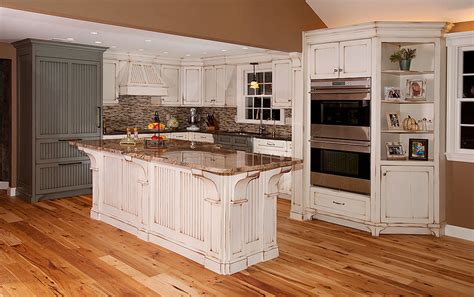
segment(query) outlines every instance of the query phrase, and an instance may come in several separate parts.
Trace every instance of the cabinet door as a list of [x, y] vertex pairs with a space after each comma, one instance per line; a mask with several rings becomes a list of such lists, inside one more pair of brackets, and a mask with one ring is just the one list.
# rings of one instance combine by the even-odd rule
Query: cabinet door
[[168, 88], [168, 95], [163, 97], [161, 101], [162, 105], [171, 105], [176, 106], [180, 105], [180, 67], [165, 65], [161, 66], [161, 73], [162, 79]]
[[118, 62], [114, 61], [104, 61], [103, 64], [103, 104], [112, 104], [117, 103], [118, 92], [117, 83], [117, 79]]
[[340, 70], [339, 77], [343, 78], [358, 77], [371, 77], [371, 39], [365, 39], [363, 40], [359, 40], [343, 42], [340, 43], [340, 66]]
[[277, 107], [291, 107], [291, 93], [292, 95], [291, 86], [292, 79], [291, 70], [291, 60], [273, 61], [273, 87], [272, 106]]
[[68, 93], [69, 91], [69, 63], [67, 59], [45, 58], [41, 57], [36, 60], [35, 82], [36, 102], [36, 134], [38, 138], [46, 138], [52, 136], [68, 135], [69, 109]]
[[434, 187], [433, 180], [433, 167], [427, 167], [389, 166], [382, 166], [381, 193], [381, 221], [389, 223], [434, 223], [433, 205], [434, 201], [433, 191]]
[[310, 62], [310, 72], [311, 79], [339, 78], [339, 43], [328, 43], [326, 44], [320, 44], [312, 45], [310, 48], [309, 58]]
[[225, 78], [226, 79], [225, 84], [226, 82], [225, 89], [226, 89], [225, 94], [225, 106], [237, 107], [237, 67], [234, 65], [226, 65], [225, 70], [226, 73]]
[[182, 104], [189, 106], [200, 106], [202, 103], [202, 67], [183, 67], [183, 98]]
[[77, 60], [70, 63], [70, 74], [69, 109], [69, 135], [92, 136], [101, 134], [102, 110], [102, 105], [101, 70], [101, 66], [98, 62], [82, 61]]
[[215, 67], [216, 79], [216, 94], [214, 104], [216, 106], [225, 106], [226, 100], [227, 81], [226, 74], [226, 66], [217, 66]]
[[212, 66], [210, 67], [206, 67], [203, 69], [204, 87], [204, 92], [203, 105], [206, 106], [213, 106], [216, 100], [216, 89], [217, 85], [216, 80], [216, 68]]

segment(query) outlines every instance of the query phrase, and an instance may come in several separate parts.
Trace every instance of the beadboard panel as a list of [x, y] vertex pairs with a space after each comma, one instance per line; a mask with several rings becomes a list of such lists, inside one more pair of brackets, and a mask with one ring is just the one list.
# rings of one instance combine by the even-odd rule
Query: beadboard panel
[[48, 164], [38, 165], [36, 169], [37, 173], [36, 174], [38, 192], [43, 194], [57, 191], [59, 189], [66, 191], [88, 188], [92, 187], [92, 174], [90, 170], [90, 161], [82, 161], [84, 162], [57, 164]]
[[51, 140], [40, 140], [36, 141], [36, 150], [37, 148], [36, 157], [36, 163], [60, 162], [76, 160], [83, 159], [87, 159], [87, 156], [76, 148], [71, 146], [67, 140], [67, 139], [55, 139]]

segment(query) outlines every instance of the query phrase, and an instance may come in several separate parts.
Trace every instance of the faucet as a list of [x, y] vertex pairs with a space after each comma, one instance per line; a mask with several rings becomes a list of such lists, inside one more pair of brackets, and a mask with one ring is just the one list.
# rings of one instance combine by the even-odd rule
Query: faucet
[[264, 110], [260, 109], [260, 115], [259, 113], [260, 118], [259, 133], [261, 135], [263, 135], [266, 129], [264, 125], [263, 124], [263, 111]]

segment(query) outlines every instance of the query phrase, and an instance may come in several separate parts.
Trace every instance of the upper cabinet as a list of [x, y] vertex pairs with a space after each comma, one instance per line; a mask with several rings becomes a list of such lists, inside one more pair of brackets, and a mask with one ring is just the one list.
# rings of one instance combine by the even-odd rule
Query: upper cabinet
[[182, 105], [187, 106], [202, 106], [202, 67], [190, 66], [186, 66], [182, 68], [183, 77], [182, 84], [183, 88], [182, 89]]
[[272, 106], [277, 107], [287, 108], [291, 108], [292, 94], [292, 75], [291, 60], [279, 60], [272, 63], [273, 77], [273, 87]]
[[312, 45], [310, 48], [310, 73], [311, 79], [324, 79], [339, 78], [362, 77], [371, 77], [371, 39], [362, 39], [364, 40], [359, 40], [339, 42]]
[[176, 106], [180, 104], [180, 67], [178, 66], [162, 65], [161, 70], [161, 77], [165, 84], [168, 88], [168, 95], [162, 97], [161, 104], [164, 105], [169, 105]]
[[104, 60], [103, 63], [103, 104], [112, 104], [117, 103], [118, 93], [118, 83], [117, 79], [118, 75], [118, 61], [114, 60]]
[[235, 66], [229, 65], [220, 65], [218, 66], [210, 66], [204, 67], [203, 74], [204, 95], [203, 100], [203, 106], [235, 106], [235, 94], [236, 90], [235, 85], [236, 76]]

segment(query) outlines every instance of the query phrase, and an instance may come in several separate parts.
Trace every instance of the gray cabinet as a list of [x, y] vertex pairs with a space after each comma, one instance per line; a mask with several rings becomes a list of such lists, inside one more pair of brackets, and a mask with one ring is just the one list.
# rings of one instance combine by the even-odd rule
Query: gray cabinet
[[18, 194], [34, 202], [43, 199], [64, 197], [91, 192], [91, 180], [90, 163], [86, 155], [67, 143], [73, 139], [97, 139], [101, 137], [102, 87], [102, 56], [105, 48], [101, 47], [39, 40], [27, 39], [12, 44], [17, 48], [18, 102]]
[[223, 148], [227, 149], [231, 149], [244, 151], [249, 152], [253, 152], [253, 146], [252, 137], [226, 134], [215, 134], [214, 137], [214, 142], [217, 144], [221, 145]]

